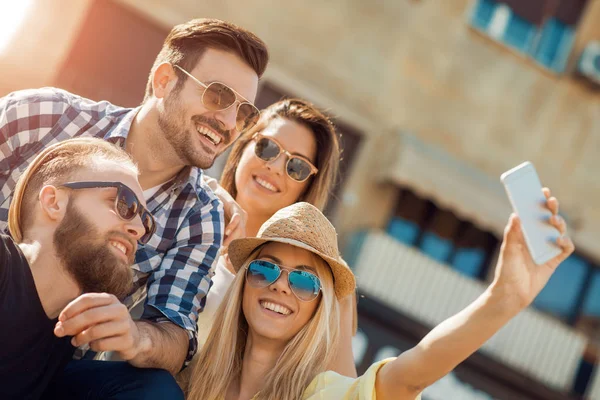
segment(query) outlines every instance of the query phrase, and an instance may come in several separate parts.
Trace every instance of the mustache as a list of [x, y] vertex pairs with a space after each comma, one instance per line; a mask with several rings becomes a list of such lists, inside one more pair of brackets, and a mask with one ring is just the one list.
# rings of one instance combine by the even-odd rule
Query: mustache
[[226, 144], [230, 144], [232, 135], [230, 130], [223, 130], [219, 122], [214, 119], [210, 118], [201, 115], [197, 115], [193, 117], [192, 116], [192, 120], [197, 123], [201, 123], [207, 125], [216, 132], [223, 137]]

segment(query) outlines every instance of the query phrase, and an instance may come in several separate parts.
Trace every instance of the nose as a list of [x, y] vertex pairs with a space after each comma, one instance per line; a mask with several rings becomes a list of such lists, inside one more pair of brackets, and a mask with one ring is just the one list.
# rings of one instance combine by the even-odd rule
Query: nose
[[236, 128], [237, 104], [237, 102], [226, 109], [216, 112], [215, 117], [220, 123], [224, 129], [232, 131]]
[[287, 272], [286, 270], [282, 270], [281, 274], [277, 280], [269, 286], [269, 290], [285, 294], [291, 294], [291, 290], [289, 286]]
[[287, 162], [287, 156], [282, 151], [276, 158], [272, 160], [267, 162], [267, 167], [275, 172], [280, 175], [284, 174]]
[[146, 230], [141, 220], [141, 216], [138, 215], [130, 221], [127, 221], [126, 226], [127, 233], [135, 239], [136, 242], [138, 240], [145, 234]]

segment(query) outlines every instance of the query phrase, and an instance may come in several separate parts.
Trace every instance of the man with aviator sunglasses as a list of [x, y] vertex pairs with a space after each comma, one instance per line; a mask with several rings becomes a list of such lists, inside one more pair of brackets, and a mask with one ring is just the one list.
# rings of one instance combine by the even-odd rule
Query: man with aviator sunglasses
[[[61, 333], [62, 326], [75, 323], [87, 313], [100, 311], [90, 300], [99, 301], [119, 311], [121, 316], [128, 315], [126, 307], [117, 300], [129, 294], [133, 281], [132, 269], [137, 243], [145, 243], [155, 230], [154, 218], [146, 211], [137, 177], [137, 168], [128, 154], [115, 146], [96, 138], [77, 138], [51, 145], [38, 155], [20, 177], [9, 211], [9, 229], [12, 237], [0, 234], [0, 318], [3, 323], [0, 333], [0, 390], [3, 399], [66, 398], [53, 395], [53, 385], [72, 355], [77, 341], [85, 340], [91, 330], [99, 332], [90, 346], [97, 349], [114, 350], [124, 358], [138, 357], [123, 343], [136, 340], [140, 333], [138, 329], [127, 329], [128, 318], [109, 318], [87, 326], [86, 330], [75, 337]], [[152, 388], [171, 398], [183, 398], [174, 385], [172, 376], [163, 370], [146, 369], [143, 376], [157, 387]], [[123, 363], [120, 370], [134, 382], [142, 378], [130, 375], [132, 367]]]
[[[232, 218], [225, 230], [222, 203], [207, 183], [203, 172], [242, 132], [257, 123], [258, 112], [252, 103], [256, 95], [259, 78], [267, 66], [268, 52], [264, 43], [252, 33], [231, 23], [213, 19], [196, 19], [174, 27], [167, 37], [150, 73], [143, 103], [138, 108], [130, 109], [85, 99], [59, 89], [49, 88], [16, 92], [0, 99], [0, 155], [0, 170], [7, 172], [0, 175], [0, 230], [5, 230], [9, 204], [18, 176], [44, 146], [77, 136], [95, 136], [119, 145], [131, 155], [140, 170], [139, 181], [150, 212], [156, 220], [156, 231], [138, 250], [135, 256], [133, 290], [123, 301], [130, 308], [143, 300], [143, 313], [136, 326], [152, 344], [128, 363], [143, 368], [163, 368], [175, 374], [190, 361], [197, 349], [197, 317], [204, 305], [204, 298], [210, 287], [210, 273], [222, 244], [236, 235], [236, 230], [243, 229], [243, 214], [224, 190], [220, 193]], [[84, 325], [70, 327], [64, 334], [78, 336], [84, 329]], [[141, 343], [129, 343], [133, 350]], [[107, 308], [103, 312], [112, 313], [113, 309]], [[104, 382], [96, 381], [97, 388]]]

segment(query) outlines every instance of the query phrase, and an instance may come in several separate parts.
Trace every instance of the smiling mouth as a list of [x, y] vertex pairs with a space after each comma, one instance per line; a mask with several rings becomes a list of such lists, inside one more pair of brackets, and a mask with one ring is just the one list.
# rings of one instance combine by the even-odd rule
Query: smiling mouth
[[260, 304], [262, 308], [275, 312], [282, 315], [288, 315], [292, 313], [292, 311], [288, 308], [284, 306], [273, 303], [266, 301], [260, 301]]
[[278, 190], [275, 186], [268, 182], [256, 176], [255, 175], [254, 179], [260, 186], [272, 192], [276, 193], [279, 191]]
[[121, 243], [114, 241], [109, 241], [109, 242], [113, 247], [117, 249], [121, 252], [126, 256], [127, 256], [127, 250], [126, 246]]
[[197, 132], [201, 135], [209, 140], [212, 144], [216, 146], [220, 144], [222, 140], [221, 136], [218, 135], [209, 129], [199, 125], [197, 125], [196, 128]]

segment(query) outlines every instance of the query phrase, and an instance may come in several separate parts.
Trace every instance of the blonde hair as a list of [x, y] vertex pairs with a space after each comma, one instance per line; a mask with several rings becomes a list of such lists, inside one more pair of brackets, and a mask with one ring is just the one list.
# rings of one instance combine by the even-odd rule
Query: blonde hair
[[302, 201], [310, 203], [322, 211], [327, 204], [331, 192], [337, 182], [339, 169], [340, 155], [340, 148], [339, 139], [334, 126], [330, 119], [309, 102], [299, 99], [286, 99], [275, 103], [263, 110], [258, 124], [247, 132], [243, 133], [233, 145], [222, 174], [221, 185], [234, 199], [237, 195], [237, 189], [235, 185], [235, 174], [245, 148], [252, 139], [255, 133], [263, 131], [275, 118], [284, 118], [298, 123], [305, 126], [313, 133], [318, 150], [315, 166], [319, 171], [316, 175], [311, 177], [307, 189], [297, 201]]
[[17, 182], [9, 209], [8, 220], [9, 231], [16, 242], [22, 242], [24, 234], [33, 224], [34, 215], [33, 209], [41, 188], [46, 185], [57, 185], [65, 182], [78, 170], [92, 165], [98, 158], [113, 161], [130, 168], [137, 173], [137, 168], [131, 157], [122, 149], [102, 139], [90, 137], [79, 137], [73, 139], [69, 139], [49, 146], [40, 152], [33, 161], [26, 169]]
[[[310, 321], [288, 342], [273, 368], [265, 378], [263, 387], [255, 398], [262, 400], [298, 400], [306, 388], [318, 374], [325, 371], [333, 356], [333, 350], [338, 340], [340, 320], [339, 304], [334, 292], [334, 285], [331, 270], [321, 258], [314, 255], [321, 267], [317, 273], [322, 283], [322, 294], [318, 307]], [[246, 266], [259, 255], [260, 247], [252, 253], [239, 271], [216, 313], [216, 317], [206, 342], [193, 365], [189, 379], [187, 400], [217, 399], [224, 396], [231, 381], [240, 378], [242, 370], [242, 358], [244, 354], [248, 332], [248, 324], [242, 311], [242, 303], [245, 281]]]

